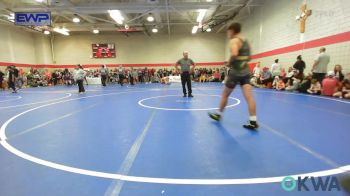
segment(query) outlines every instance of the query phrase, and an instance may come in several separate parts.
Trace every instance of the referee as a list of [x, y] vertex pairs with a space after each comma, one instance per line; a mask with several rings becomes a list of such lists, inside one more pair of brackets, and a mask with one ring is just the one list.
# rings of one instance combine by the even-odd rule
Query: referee
[[190, 74], [191, 70], [191, 66], [193, 66], [192, 69], [193, 69], [195, 65], [192, 59], [188, 58], [188, 53], [189, 52], [185, 51], [183, 53], [183, 58], [177, 61], [176, 64], [176, 70], [178, 70], [178, 66], [182, 67], [181, 68], [181, 80], [183, 91], [184, 97], [187, 97], [186, 86], [187, 83], [188, 93], [188, 97], [193, 97], [192, 93], [191, 82], [191, 76]]

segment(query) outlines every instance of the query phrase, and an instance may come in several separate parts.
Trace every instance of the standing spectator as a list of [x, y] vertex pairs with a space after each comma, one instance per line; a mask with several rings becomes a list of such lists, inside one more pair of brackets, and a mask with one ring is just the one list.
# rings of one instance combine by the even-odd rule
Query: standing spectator
[[310, 94], [314, 94], [319, 95], [321, 94], [321, 85], [319, 81], [315, 79], [312, 79], [311, 81], [311, 85], [309, 89], [306, 91]]
[[134, 85], [134, 75], [133, 74], [134, 70], [131, 66], [131, 68], [128, 72], [128, 78], [131, 85]]
[[329, 71], [326, 78], [322, 81], [322, 87], [323, 87], [322, 91], [322, 95], [329, 96], [333, 96], [337, 87], [338, 82], [336, 78], [334, 77], [334, 73], [333, 71]]
[[313, 78], [320, 82], [325, 78], [327, 72], [329, 61], [330, 63], [330, 57], [327, 53], [326, 55], [326, 48], [322, 47], [321, 49], [320, 47], [319, 53], [316, 57], [312, 68], [313, 76]]
[[66, 68], [63, 72], [63, 79], [66, 86], [67, 84], [67, 86], [72, 84], [71, 78], [71, 74], [69, 70]]
[[280, 76], [281, 70], [281, 65], [279, 63], [279, 59], [275, 59], [274, 63], [271, 65], [271, 71], [273, 78], [276, 76]]
[[105, 65], [104, 66], [103, 64], [99, 70], [99, 75], [101, 76], [101, 80], [102, 86], [106, 86], [106, 83], [109, 72]]
[[258, 62], [254, 68], [253, 71], [253, 77], [259, 78], [261, 74], [262, 71], [260, 67], [260, 62]]
[[293, 66], [293, 68], [299, 71], [299, 74], [300, 78], [304, 76], [304, 71], [306, 67], [306, 65], [304, 61], [303, 62], [302, 57], [303, 56], [299, 55], [297, 56], [297, 60]]
[[82, 66], [81, 65], [77, 65], [77, 69], [75, 73], [74, 78], [78, 85], [79, 89], [79, 94], [81, 94], [85, 92], [84, 85], [83, 83], [86, 75], [86, 72], [84, 71]]
[[119, 81], [119, 83], [122, 87], [123, 86], [123, 82], [125, 81], [123, 81], [125, 77], [124, 76], [124, 69], [121, 64], [118, 69]]
[[138, 80], [138, 70], [137, 69], [133, 69], [132, 67], [132, 77], [133, 75], [134, 83], [140, 82]]

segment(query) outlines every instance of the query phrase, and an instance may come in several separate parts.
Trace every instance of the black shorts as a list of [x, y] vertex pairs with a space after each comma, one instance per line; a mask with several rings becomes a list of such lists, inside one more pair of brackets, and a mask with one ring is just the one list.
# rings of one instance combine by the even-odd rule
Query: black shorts
[[250, 84], [250, 80], [251, 78], [250, 74], [245, 75], [241, 76], [237, 76], [236, 74], [229, 70], [228, 75], [225, 82], [225, 86], [232, 89], [235, 88], [236, 85], [239, 84], [242, 86], [246, 84]]

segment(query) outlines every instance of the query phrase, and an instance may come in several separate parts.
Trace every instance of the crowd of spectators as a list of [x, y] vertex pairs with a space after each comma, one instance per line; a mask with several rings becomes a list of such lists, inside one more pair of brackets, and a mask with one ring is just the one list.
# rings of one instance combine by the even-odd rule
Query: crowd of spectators
[[[252, 71], [251, 84], [258, 88], [266, 88], [275, 89], [278, 91], [284, 91], [297, 92], [316, 95], [333, 96], [339, 98], [345, 98], [350, 99], [350, 73], [344, 75], [342, 65], [336, 64], [332, 70], [327, 72], [330, 58], [325, 48], [321, 48], [312, 66], [311, 73], [305, 74], [306, 64], [303, 60], [301, 55], [297, 56], [295, 64], [286, 70], [281, 65], [278, 58], [270, 67], [262, 67], [258, 62]], [[139, 83], [156, 83], [169, 84], [169, 76], [180, 76], [180, 70], [163, 68], [159, 69], [151, 68], [125, 68], [121, 66], [114, 68], [107, 68], [104, 64], [99, 68], [89, 69], [85, 69], [86, 77], [91, 78], [101, 78], [101, 82], [104, 87], [107, 83], [112, 84], [117, 83], [121, 85], [128, 83], [132, 85]], [[75, 85], [74, 74], [75, 70], [64, 69], [57, 69], [50, 72], [48, 69], [40, 70], [32, 68], [27, 72], [22, 69], [18, 69], [13, 66], [9, 66], [4, 72], [0, 71], [0, 86], [3, 90], [9, 87], [14, 83], [17, 88], [30, 87], [64, 85]], [[196, 67], [191, 73], [192, 80], [196, 82], [223, 82], [226, 76], [228, 69], [227, 67], [213, 68], [201, 68]], [[9, 77], [13, 82], [9, 82]]]
[[290, 66], [287, 71], [280, 65], [278, 59], [269, 67], [261, 67], [260, 63], [257, 63], [253, 70], [251, 82], [252, 85], [258, 88], [266, 88], [275, 89], [278, 91], [284, 91], [297, 92], [316, 95], [333, 96], [333, 97], [350, 99], [350, 73], [344, 74], [343, 72], [342, 65], [336, 64], [331, 71], [327, 71], [330, 58], [326, 52], [325, 48], [321, 48], [319, 53], [316, 57], [311, 69], [310, 73], [305, 74], [306, 64], [303, 60], [301, 55], [297, 56], [297, 59], [293, 66]]
[[[125, 68], [121, 66], [114, 68], [108, 68], [102, 64], [101, 68], [85, 69], [87, 78], [101, 78], [103, 87], [106, 83], [113, 84], [120, 84], [122, 85], [128, 83], [132, 85], [139, 83], [158, 83], [169, 84], [169, 76], [179, 76], [180, 72], [175, 69], [159, 68], [161, 69], [149, 68]], [[28, 87], [38, 87], [62, 85], [75, 85], [74, 75], [75, 69], [59, 69], [53, 70], [32, 68], [27, 72], [20, 68], [19, 69], [14, 66], [8, 66], [3, 73], [0, 69], [0, 85], [1, 89], [7, 89], [9, 86], [9, 74], [13, 71], [16, 79], [15, 81], [15, 85], [17, 89]], [[226, 72], [226, 68], [218, 68], [214, 69], [210, 68], [195, 68], [192, 73], [192, 80], [199, 82], [221, 82], [224, 80]]]

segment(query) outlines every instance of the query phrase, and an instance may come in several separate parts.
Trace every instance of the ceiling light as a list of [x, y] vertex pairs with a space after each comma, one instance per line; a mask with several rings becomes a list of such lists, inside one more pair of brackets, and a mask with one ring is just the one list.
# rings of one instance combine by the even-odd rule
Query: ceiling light
[[80, 18], [76, 17], [74, 17], [73, 20], [74, 23], [79, 23], [80, 22]]
[[68, 36], [69, 34], [69, 30], [65, 28], [61, 28], [55, 27], [53, 30], [58, 33]]
[[118, 10], [108, 10], [109, 13], [112, 19], [118, 23], [116, 24], [123, 24], [124, 17], [122, 16], [120, 11]]
[[45, 35], [49, 35], [50, 33], [50, 31], [46, 30], [44, 32]]
[[129, 25], [125, 24], [124, 28], [128, 30], [130, 28]]
[[211, 32], [213, 30], [211, 28], [207, 28], [206, 31], [207, 32]]
[[93, 32], [94, 34], [98, 34], [99, 32], [99, 30], [98, 29], [94, 29]]
[[208, 2], [212, 2], [214, 0], [205, 0]]
[[203, 20], [205, 16], [207, 10], [205, 9], [202, 9], [198, 10], [199, 13], [197, 17], [197, 22], [201, 23]]
[[149, 14], [148, 18], [147, 16], [147, 20], [148, 22], [152, 22], [156, 19], [151, 15], [153, 14]]
[[153, 28], [152, 31], [153, 33], [157, 33], [158, 31], [158, 29], [157, 28]]
[[37, 2], [41, 3], [45, 1], [43, 0], [36, 0], [36, 2]]
[[198, 26], [193, 26], [192, 30], [192, 34], [198, 33], [197, 32], [198, 30]]

